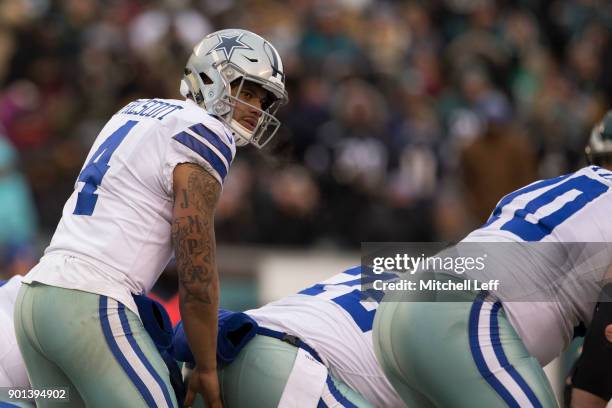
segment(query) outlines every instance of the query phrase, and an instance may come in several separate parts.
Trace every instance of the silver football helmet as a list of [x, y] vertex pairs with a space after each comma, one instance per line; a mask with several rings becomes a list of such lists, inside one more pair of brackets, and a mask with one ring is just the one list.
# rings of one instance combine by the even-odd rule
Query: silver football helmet
[[596, 124], [593, 129], [587, 146], [586, 146], [585, 151], [589, 164], [602, 165], [612, 163], [612, 111], [609, 111], [605, 116], [602, 121]]
[[[249, 31], [238, 29], [226, 29], [209, 34], [195, 46], [185, 68], [185, 73], [181, 83], [181, 93], [192, 98], [198, 105], [227, 124], [233, 131], [236, 138], [236, 144], [240, 146], [250, 143], [260, 148], [266, 145], [272, 138], [280, 126], [280, 121], [274, 116], [279, 107], [288, 101], [282, 62], [277, 50], [265, 39]], [[268, 92], [268, 101], [262, 105], [262, 110], [237, 98], [246, 80], [259, 85]], [[233, 119], [234, 111], [239, 102], [257, 110], [260, 114], [257, 124], [253, 130], [249, 130]], [[231, 87], [237, 87], [232, 95]]]

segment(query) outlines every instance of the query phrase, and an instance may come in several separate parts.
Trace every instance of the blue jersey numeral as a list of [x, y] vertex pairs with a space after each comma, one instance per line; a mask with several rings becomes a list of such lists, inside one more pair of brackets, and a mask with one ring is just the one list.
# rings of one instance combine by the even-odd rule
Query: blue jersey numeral
[[[363, 291], [359, 289], [355, 289], [331, 299], [335, 303], [344, 309], [351, 317], [355, 323], [360, 329], [364, 333], [372, 330], [376, 309], [369, 310], [361, 303], [364, 301], [380, 303], [383, 296], [383, 292], [370, 289]], [[366, 275], [361, 279], [359, 274], [353, 279], [348, 281], [330, 284], [319, 283], [298, 293], [301, 294], [315, 296], [326, 291], [326, 286], [343, 286], [350, 287], [370, 283], [374, 280], [386, 280], [397, 279], [396, 275], [388, 273], [372, 276]], [[361, 269], [356, 268], [345, 272], [350, 274]]]
[[[535, 183], [508, 195], [502, 199], [483, 228], [488, 226], [500, 218], [503, 208], [519, 196], [559, 182], [563, 182], [529, 201], [525, 207], [515, 211], [512, 218], [501, 226], [500, 229], [511, 232], [525, 241], [539, 241], [549, 234], [558, 226], [589, 203], [608, 190], [608, 185], [583, 175], [573, 178], [564, 176]], [[576, 191], [577, 195], [553, 212], [539, 218], [535, 215], [538, 210], [572, 191]]]
[[110, 167], [108, 164], [114, 152], [134, 126], [135, 126], [139, 121], [129, 120], [109, 136], [98, 148], [80, 174], [77, 180], [86, 183], [78, 194], [77, 202], [73, 214], [92, 216], [98, 197], [95, 192], [101, 183], [104, 176]]

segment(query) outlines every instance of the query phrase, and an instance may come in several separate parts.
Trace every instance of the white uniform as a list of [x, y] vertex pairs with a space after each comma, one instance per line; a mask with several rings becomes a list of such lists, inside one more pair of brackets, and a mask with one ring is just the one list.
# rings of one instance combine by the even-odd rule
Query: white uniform
[[50, 244], [40, 262], [23, 280], [27, 283], [35, 281], [54, 286], [85, 291], [110, 297], [124, 304], [137, 314], [131, 294], [143, 294], [151, 289], [172, 256], [171, 227], [173, 204], [173, 170], [177, 164], [189, 162], [198, 164], [207, 170], [222, 184], [235, 154], [235, 144], [230, 130], [191, 101], [145, 99], [132, 102], [112, 117], [97, 137], [76, 183], [74, 191], [64, 207], [62, 218]]
[[372, 326], [378, 303], [374, 301], [360, 301], [360, 266], [344, 272], [300, 292], [259, 308], [245, 312], [251, 316], [263, 327], [297, 336], [317, 352], [332, 375], [342, 381], [377, 407], [405, 407], [404, 403], [388, 381], [377, 362], [372, 345]]
[[13, 319], [14, 304], [21, 285], [22, 276], [15, 276], [0, 287], [0, 388], [7, 387], [30, 387], [25, 365], [16, 341]]
[[[583, 322], [588, 325], [591, 321], [594, 304], [600, 292], [602, 279], [612, 262], [612, 225], [608, 220], [612, 205], [612, 172], [595, 166], [590, 166], [573, 173], [552, 179], [535, 182], [504, 197], [498, 204], [485, 226], [469, 234], [462, 242], [531, 243], [523, 245], [518, 256], [513, 256], [512, 250], [498, 251], [503, 269], [495, 268], [487, 276], [487, 269], [472, 276], [476, 278], [491, 279], [500, 278], [502, 282], [515, 282], [524, 287], [526, 291], [540, 291], [540, 296], [532, 295], [532, 301], [507, 301], [504, 297], [516, 300], [516, 293], [508, 297], [502, 288], [496, 293], [503, 303], [504, 310], [532, 356], [536, 357], [543, 366], [561, 353], [572, 339], [574, 327]], [[544, 298], [547, 291], [554, 291], [554, 296]], [[508, 244], [510, 248], [520, 249], [518, 245]], [[503, 276], [488, 276], [496, 274]]]

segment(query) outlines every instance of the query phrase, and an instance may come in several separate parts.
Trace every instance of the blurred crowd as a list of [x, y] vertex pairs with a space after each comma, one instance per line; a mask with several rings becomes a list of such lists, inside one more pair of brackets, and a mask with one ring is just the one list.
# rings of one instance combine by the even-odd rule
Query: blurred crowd
[[271, 152], [240, 151], [228, 177], [217, 215], [217, 238], [220, 243], [345, 248], [358, 248], [361, 241], [412, 241], [455, 240], [484, 221], [501, 196], [533, 180], [571, 171], [583, 164], [583, 148], [592, 126], [610, 106], [612, 93], [612, 4], [607, 0], [525, 0], [521, 1], [457, 0], [407, 1], [395, 0], [57, 0], [0, 0], [0, 264], [14, 273], [27, 267], [27, 260], [47, 244], [94, 138], [109, 117], [132, 99], [150, 97], [179, 98], [179, 79], [192, 46], [212, 30], [235, 27], [250, 29], [271, 41], [283, 57], [290, 103], [279, 112], [284, 126]]

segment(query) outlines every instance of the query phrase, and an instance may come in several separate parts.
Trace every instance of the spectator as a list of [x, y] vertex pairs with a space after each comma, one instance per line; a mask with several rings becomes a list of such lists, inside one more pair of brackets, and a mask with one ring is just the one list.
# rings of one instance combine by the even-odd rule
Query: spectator
[[478, 97], [475, 106], [476, 111], [481, 117], [484, 124], [484, 130], [483, 134], [465, 147], [461, 153], [460, 165], [468, 213], [471, 217], [475, 227], [487, 221], [491, 210], [503, 196], [521, 187], [530, 183], [536, 179], [536, 168], [535, 155], [531, 146], [527, 140], [511, 126], [512, 115], [508, 102], [501, 94], [489, 89]]

